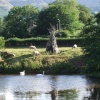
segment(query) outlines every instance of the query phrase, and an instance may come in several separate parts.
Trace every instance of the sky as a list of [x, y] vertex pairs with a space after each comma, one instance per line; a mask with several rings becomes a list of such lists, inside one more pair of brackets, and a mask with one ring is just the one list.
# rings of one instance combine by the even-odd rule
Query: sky
[[100, 7], [100, 0], [77, 0], [78, 2], [89, 7]]

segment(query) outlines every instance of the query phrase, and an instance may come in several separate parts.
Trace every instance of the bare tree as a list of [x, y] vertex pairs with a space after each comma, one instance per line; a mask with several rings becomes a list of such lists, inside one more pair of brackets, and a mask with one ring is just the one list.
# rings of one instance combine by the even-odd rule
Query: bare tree
[[46, 51], [49, 52], [54, 53], [58, 53], [58, 48], [56, 39], [55, 35], [55, 31], [56, 31], [54, 26], [51, 25], [51, 28], [49, 28], [50, 37], [49, 40], [46, 45]]

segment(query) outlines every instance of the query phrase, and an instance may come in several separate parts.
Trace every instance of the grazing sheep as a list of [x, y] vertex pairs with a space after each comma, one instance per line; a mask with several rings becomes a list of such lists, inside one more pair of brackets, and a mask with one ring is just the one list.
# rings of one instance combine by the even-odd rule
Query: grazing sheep
[[38, 51], [34, 51], [33, 55], [34, 54], [35, 55], [39, 55], [41, 53]]
[[31, 45], [31, 46], [28, 47], [31, 49], [35, 49], [36, 50], [37, 49], [36, 46]]
[[7, 56], [12, 57], [16, 56], [12, 53], [7, 52]]
[[12, 53], [10, 53], [6, 51], [5, 52], [1, 52], [1, 55], [5, 57], [13, 57], [16, 56]]
[[59, 53], [59, 50], [57, 45], [54, 49], [54, 51], [56, 54]]
[[74, 44], [72, 48], [73, 50], [73, 48], [77, 48], [77, 44]]

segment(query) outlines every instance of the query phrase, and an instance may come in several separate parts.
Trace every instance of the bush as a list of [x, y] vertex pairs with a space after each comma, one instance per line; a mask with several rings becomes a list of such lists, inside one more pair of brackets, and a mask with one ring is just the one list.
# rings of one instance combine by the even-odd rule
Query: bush
[[5, 46], [5, 41], [3, 37], [0, 37], [0, 49], [4, 48]]
[[59, 32], [57, 33], [56, 34], [57, 37], [65, 37], [65, 38], [69, 36], [70, 36], [71, 32], [70, 34], [70, 31], [66, 30], [61, 31], [59, 34]]
[[[28, 38], [24, 39], [16, 38], [9, 38], [8, 41], [7, 39], [5, 43], [7, 47], [8, 46], [14, 47], [12, 46], [16, 47], [15, 46], [21, 47], [20, 46], [22, 47], [23, 46], [30, 46], [28, 45], [32, 44], [39, 47], [45, 47], [47, 42], [49, 39], [50, 38], [43, 38], [40, 37], [36, 38]], [[74, 44], [78, 44], [76, 45], [81, 46], [81, 44], [83, 40], [84, 39], [77, 37], [79, 38], [57, 38], [57, 42], [58, 46], [72, 46]]]

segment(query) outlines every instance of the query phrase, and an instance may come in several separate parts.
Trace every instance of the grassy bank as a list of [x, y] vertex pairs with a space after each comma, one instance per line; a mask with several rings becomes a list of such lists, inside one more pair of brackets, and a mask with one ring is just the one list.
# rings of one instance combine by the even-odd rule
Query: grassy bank
[[0, 67], [0, 73], [9, 74], [19, 74], [19, 72], [23, 69], [25, 69], [27, 75], [28, 74], [32, 74], [41, 73], [44, 69], [47, 75], [48, 74], [79, 74], [83, 72], [84, 62], [83, 53], [81, 48], [80, 47], [73, 49], [70, 47], [59, 47], [59, 51], [61, 51], [57, 54], [55, 54], [45, 53], [45, 48], [40, 48], [36, 49], [40, 52], [40, 55], [34, 56], [33, 53], [34, 50], [30, 50], [29, 48], [7, 48], [3, 51], [5, 51], [15, 54], [15, 56], [13, 57], [8, 58], [4, 58], [4, 62], [1, 62]]

